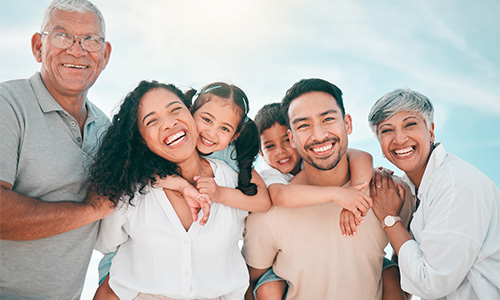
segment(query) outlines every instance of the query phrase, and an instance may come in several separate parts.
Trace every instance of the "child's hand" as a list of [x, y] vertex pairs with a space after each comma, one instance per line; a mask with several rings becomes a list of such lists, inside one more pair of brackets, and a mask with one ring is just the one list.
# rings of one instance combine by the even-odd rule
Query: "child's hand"
[[206, 224], [208, 220], [210, 212], [211, 201], [209, 195], [200, 193], [195, 187], [188, 183], [182, 190], [182, 194], [188, 205], [190, 209], [192, 215], [193, 221], [197, 221], [198, 215], [198, 209], [201, 209], [203, 211], [203, 215], [199, 222], [201, 226]]
[[392, 175], [394, 175], [394, 171], [391, 170], [383, 167], [381, 166], [380, 165], [377, 169], [382, 172], [384, 171], [390, 173]]
[[351, 237], [357, 234], [357, 229], [360, 225], [361, 222], [357, 220], [353, 213], [345, 209], [343, 209], [340, 214], [339, 223], [340, 228], [343, 236], [346, 237], [348, 236]]
[[200, 194], [205, 195], [212, 201], [221, 202], [222, 199], [219, 199], [220, 188], [215, 181], [213, 177], [199, 176], [195, 176], [193, 179], [195, 180], [197, 189]]
[[366, 215], [368, 211], [372, 206], [372, 199], [362, 190], [368, 186], [368, 182], [367, 182], [347, 188], [340, 188], [339, 193], [335, 198], [334, 202], [345, 209], [353, 213], [358, 223], [362, 221], [362, 217]]

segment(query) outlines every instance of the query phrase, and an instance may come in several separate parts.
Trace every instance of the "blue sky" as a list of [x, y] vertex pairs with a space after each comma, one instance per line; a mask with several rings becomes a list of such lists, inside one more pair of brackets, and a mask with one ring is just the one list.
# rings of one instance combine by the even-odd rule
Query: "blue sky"
[[[335, 83], [343, 90], [346, 109], [353, 117], [354, 131], [350, 138], [350, 146], [372, 152], [376, 164], [396, 169], [382, 157], [378, 144], [368, 127], [366, 119], [370, 107], [380, 96], [395, 88], [408, 87], [427, 95], [434, 104], [437, 141], [442, 141], [447, 150], [474, 164], [500, 187], [500, 0], [464, 1], [296, 1], [235, 0], [189, 1], [125, 1], [95, 0], [95, 4], [101, 9], [107, 21], [107, 37], [113, 47], [110, 63], [89, 93], [89, 98], [109, 115], [122, 98], [144, 78], [174, 83], [184, 89], [191, 87], [199, 88], [210, 82], [221, 80], [239, 85], [250, 97], [252, 116], [265, 103], [279, 101], [290, 86], [301, 78], [320, 77]], [[42, 13], [49, 0], [0, 0], [0, 81], [31, 76], [39, 67], [31, 55], [30, 38], [33, 32], [38, 31]]]
[[[436, 140], [444, 143], [446, 149], [478, 167], [500, 187], [500, 0], [464, 1], [450, 0], [394, 1], [348, 1], [246, 0], [176, 1], [94, 0], [106, 18], [108, 39], [113, 47], [110, 63], [89, 93], [89, 98], [109, 115], [123, 97], [143, 79], [154, 79], [175, 84], [184, 89], [191, 87], [199, 88], [208, 83], [221, 80], [240, 86], [250, 98], [252, 117], [264, 103], [280, 101], [287, 89], [301, 78], [318, 77], [334, 82], [343, 90], [346, 109], [353, 117], [354, 131], [349, 140], [350, 146], [373, 153], [375, 165], [396, 169], [382, 157], [378, 143], [368, 127], [366, 119], [372, 104], [386, 92], [402, 87], [412, 88], [428, 96], [435, 106]], [[40, 68], [31, 55], [30, 37], [39, 27], [42, 13], [50, 0], [0, 0], [0, 81], [28, 77]]]

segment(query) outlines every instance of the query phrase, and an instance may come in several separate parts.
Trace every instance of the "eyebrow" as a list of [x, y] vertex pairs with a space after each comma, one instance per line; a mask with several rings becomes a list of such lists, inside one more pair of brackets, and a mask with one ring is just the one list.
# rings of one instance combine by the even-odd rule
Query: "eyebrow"
[[[325, 116], [329, 114], [338, 114], [338, 111], [334, 109], [329, 109], [331, 110], [324, 111], [318, 115], [322, 117]], [[293, 119], [292, 124], [294, 124], [311, 119], [311, 117], [305, 117], [301, 118]]]
[[[182, 102], [177, 100], [172, 102], [171, 102], [164, 107], [168, 109], [171, 106], [175, 104], [182, 104]], [[147, 114], [143, 117], [142, 121], [144, 124], [145, 119], [152, 115], [156, 114], [156, 111], [153, 111]]]

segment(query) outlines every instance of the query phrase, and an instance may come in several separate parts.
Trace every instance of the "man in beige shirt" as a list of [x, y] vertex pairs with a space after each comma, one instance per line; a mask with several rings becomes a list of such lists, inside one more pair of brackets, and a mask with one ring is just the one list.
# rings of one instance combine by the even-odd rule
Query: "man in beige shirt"
[[[344, 238], [339, 228], [339, 218], [342, 207], [330, 202], [298, 208], [273, 207], [268, 213], [253, 213], [247, 219], [245, 241], [243, 252], [250, 269], [251, 280], [258, 278], [272, 266], [276, 274], [288, 282], [289, 287], [286, 299], [382, 299], [382, 263], [388, 241], [380, 223], [370, 209], [354, 238]], [[282, 108], [289, 127], [289, 135], [292, 146], [296, 148], [304, 162], [304, 167], [289, 183], [321, 186], [349, 186], [350, 180], [349, 164], [345, 154], [348, 141], [346, 136], [352, 132], [351, 117], [345, 113], [342, 100], [342, 92], [335, 85], [320, 79], [304, 79], [295, 84], [286, 94], [282, 103]], [[405, 205], [401, 214], [406, 221], [410, 215], [411, 205]]]

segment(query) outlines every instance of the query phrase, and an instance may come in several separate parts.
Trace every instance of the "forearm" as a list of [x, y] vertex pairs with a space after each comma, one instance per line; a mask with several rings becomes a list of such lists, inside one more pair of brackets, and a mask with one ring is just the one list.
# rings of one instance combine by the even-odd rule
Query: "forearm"
[[[268, 187], [273, 205], [284, 207], [300, 207], [323, 203], [332, 201], [336, 189], [340, 189], [342, 187], [328, 187], [305, 185], [290, 184], [286, 185], [282, 184], [272, 184]], [[314, 194], [314, 198], [310, 196]]]
[[44, 238], [66, 232], [86, 225], [100, 219], [106, 215], [99, 211], [100, 210], [85, 202], [74, 202], [70, 201], [52, 202], [48, 202], [24, 196], [4, 187], [0, 187], [0, 239], [7, 240], [34, 240]]
[[406, 241], [411, 240], [413, 239], [409, 232], [407, 230], [403, 225], [401, 222], [397, 222], [391, 227], [387, 227], [386, 226], [385, 231], [390, 241], [393, 248], [397, 255], [399, 255], [399, 251], [401, 247]]
[[267, 189], [264, 187], [258, 186], [258, 190], [257, 194], [253, 196], [249, 196], [237, 189], [225, 187], [220, 187], [220, 191], [217, 199], [212, 199], [216, 202], [232, 207], [251, 212], [264, 212], [268, 211], [271, 207], [271, 203]]

